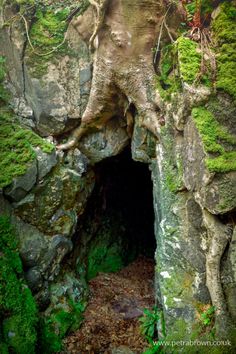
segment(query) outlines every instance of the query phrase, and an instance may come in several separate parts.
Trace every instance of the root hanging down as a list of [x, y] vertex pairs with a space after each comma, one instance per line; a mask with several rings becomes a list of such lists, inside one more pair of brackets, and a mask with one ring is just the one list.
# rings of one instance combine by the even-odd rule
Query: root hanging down
[[216, 329], [218, 337], [223, 337], [227, 338], [227, 334], [231, 326], [231, 322], [229, 314], [227, 308], [224, 294], [221, 282], [220, 265], [222, 257], [230, 238], [230, 231], [232, 231], [228, 226], [221, 223], [217, 218], [218, 217], [211, 215], [208, 211], [204, 210], [203, 215], [205, 225], [208, 231], [209, 241], [209, 247], [208, 252], [206, 256], [206, 283], [211, 297], [212, 303], [216, 310]]

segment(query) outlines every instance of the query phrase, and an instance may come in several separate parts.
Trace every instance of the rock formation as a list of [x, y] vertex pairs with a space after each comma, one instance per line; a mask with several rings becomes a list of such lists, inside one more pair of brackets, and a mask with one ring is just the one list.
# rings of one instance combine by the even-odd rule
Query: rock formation
[[[86, 265], [63, 261], [76, 244], [73, 238], [78, 225], [83, 236], [83, 216], [96, 179], [96, 164], [108, 157], [116, 156], [130, 144], [133, 160], [149, 164], [152, 175], [155, 218], [156, 260], [155, 276], [157, 305], [163, 310], [167, 339], [172, 340], [209, 339], [210, 332], [201, 328], [200, 321], [202, 314], [213, 308], [215, 334], [216, 338], [232, 340], [236, 317], [235, 218], [236, 196], [236, 155], [234, 55], [231, 50], [235, 45], [235, 1], [214, 2], [202, 10], [207, 13], [205, 26], [188, 30], [186, 22], [187, 2], [143, 0], [80, 1], [78, 10], [73, 1], [67, 0], [64, 7], [59, 1], [28, 2], [15, 0], [2, 2], [0, 6], [0, 97], [1, 137], [0, 213], [9, 216], [16, 233], [26, 281], [44, 314], [45, 324], [43, 335], [46, 344], [48, 333], [58, 333], [62, 339], [69, 327], [75, 329], [80, 310], [74, 305], [86, 297]], [[14, 340], [8, 334], [16, 330], [7, 323], [0, 336], [5, 344], [14, 348]], [[60, 313], [66, 326], [60, 327]], [[55, 345], [54, 352], [61, 350]]]

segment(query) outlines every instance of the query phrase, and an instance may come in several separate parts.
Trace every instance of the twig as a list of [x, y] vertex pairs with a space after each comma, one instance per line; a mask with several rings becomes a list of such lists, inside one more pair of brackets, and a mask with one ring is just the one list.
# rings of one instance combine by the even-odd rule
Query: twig
[[174, 42], [174, 40], [172, 36], [166, 23], [166, 20], [164, 20], [164, 25], [166, 29], [170, 39], [173, 44]]
[[165, 22], [165, 19], [171, 7], [171, 5], [170, 5], [167, 10], [163, 17], [160, 28], [160, 30], [157, 43], [156, 48], [154, 59], [153, 64], [154, 62], [154, 66], [156, 64], [157, 56], [159, 51], [161, 36], [162, 38], [163, 26]]
[[67, 38], [68, 33], [68, 29], [70, 25], [70, 22], [62, 42], [55, 47], [50, 51], [46, 53], [38, 53], [35, 49], [32, 43], [29, 35], [28, 24], [25, 17], [21, 13], [17, 14], [20, 16], [24, 23], [26, 32], [27, 39], [32, 50], [37, 56], [47, 56], [53, 53], [54, 52], [64, 44]]

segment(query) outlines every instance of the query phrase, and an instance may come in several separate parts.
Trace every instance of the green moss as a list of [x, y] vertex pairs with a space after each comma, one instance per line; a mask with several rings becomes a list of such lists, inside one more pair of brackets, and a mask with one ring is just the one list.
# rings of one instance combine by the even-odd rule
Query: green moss
[[167, 45], [162, 49], [160, 63], [159, 68], [160, 74], [156, 78], [156, 86], [161, 96], [165, 100], [171, 100], [171, 94], [180, 90], [181, 88], [181, 84], [180, 80], [178, 76], [177, 51], [176, 45]]
[[[70, 2], [64, 4], [59, 0], [57, 0], [48, 2], [42, 1], [36, 4], [36, 12], [34, 18], [34, 20], [29, 32], [30, 39], [34, 49], [29, 45], [27, 46], [26, 55], [26, 61], [31, 72], [35, 77], [40, 78], [47, 73], [49, 62], [55, 62], [59, 60], [62, 55], [78, 56], [70, 47], [65, 37], [65, 34], [68, 27], [67, 17], [73, 9], [77, 8], [78, 4]], [[80, 10], [78, 15], [82, 14], [87, 9], [90, 4], [88, 0], [81, 0], [79, 3]], [[21, 6], [21, 10], [24, 11], [24, 6]], [[27, 12], [27, 7], [25, 11]]]
[[0, 109], [0, 153], [1, 157], [0, 164], [0, 189], [10, 184], [14, 178], [21, 175], [25, 173], [31, 161], [33, 161], [36, 155], [32, 147], [40, 147], [44, 152], [48, 153], [53, 152], [54, 146], [43, 139], [30, 130], [24, 129], [17, 124], [13, 122], [14, 118], [11, 111]]
[[40, 77], [47, 73], [48, 61], [56, 59], [54, 58], [60, 54], [68, 54], [69, 49], [67, 45], [66, 41], [64, 41], [64, 37], [67, 26], [66, 19], [69, 13], [69, 8], [60, 9], [52, 9], [48, 6], [46, 7], [39, 7], [36, 12], [35, 17], [35, 21], [31, 27], [30, 32], [30, 37], [34, 50], [29, 46], [27, 50], [28, 59], [28, 63], [32, 72], [36, 77]]
[[162, 49], [159, 67], [160, 74], [157, 78], [157, 88], [159, 91], [162, 98], [169, 101], [173, 92], [181, 91], [181, 80], [189, 84], [200, 83], [209, 86], [211, 85], [210, 75], [210, 64], [207, 60], [205, 63], [206, 70], [205, 74], [201, 72], [201, 62], [202, 58], [198, 44], [194, 41], [181, 35], [174, 44], [168, 45]]
[[110, 247], [107, 249], [101, 246], [102, 247], [97, 247], [93, 250], [91, 251], [89, 255], [88, 266], [88, 271], [87, 275], [88, 279], [92, 279], [96, 276], [98, 272], [115, 272], [121, 269], [124, 267], [124, 263], [122, 258], [119, 253], [118, 255], [117, 252], [117, 247], [114, 243], [114, 245]]
[[63, 348], [63, 344], [62, 340], [68, 332], [75, 330], [79, 328], [83, 320], [83, 313], [86, 307], [86, 303], [74, 303], [73, 301], [69, 301], [70, 303], [70, 308], [66, 311], [62, 309], [56, 309], [52, 314], [41, 319], [40, 328], [39, 348], [41, 353], [49, 354], [61, 351]]
[[236, 151], [231, 151], [233, 152], [225, 152], [220, 156], [217, 157], [213, 159], [207, 159], [206, 161], [206, 165], [210, 171], [215, 172], [223, 172], [236, 171]]
[[96, 244], [92, 246], [88, 255], [88, 261], [87, 276], [88, 280], [93, 278], [100, 272], [114, 272], [118, 271], [124, 267], [124, 260], [122, 256], [122, 250], [119, 244], [114, 242], [114, 243], [109, 245], [109, 241], [105, 235], [100, 234], [97, 239]]
[[127, 254], [128, 244], [125, 240], [125, 234], [126, 230], [123, 226], [123, 222], [122, 215], [118, 213], [111, 213], [105, 216], [100, 221], [100, 226], [97, 231], [90, 243], [87, 247], [87, 276], [88, 280], [96, 276], [98, 272], [114, 272], [118, 271], [124, 267], [128, 262], [134, 258], [134, 254]]
[[183, 182], [183, 165], [182, 156], [176, 152], [173, 143], [173, 138], [172, 140], [173, 132], [170, 127], [162, 127], [161, 132], [162, 142], [165, 148], [166, 155], [163, 163], [165, 179], [165, 185], [168, 190], [173, 193], [178, 192], [182, 188]]
[[177, 39], [177, 42], [179, 62], [180, 75], [183, 81], [188, 83], [191, 84], [196, 80], [199, 73], [200, 73], [201, 63], [201, 54], [197, 51], [198, 45], [197, 43], [193, 41], [188, 38], [182, 36]]
[[236, 137], [228, 133], [226, 129], [219, 124], [214, 117], [213, 114], [203, 107], [198, 107], [192, 109], [192, 116], [199, 132], [201, 136], [205, 151], [214, 154], [218, 154], [218, 156], [206, 159], [206, 165], [211, 172], [227, 172], [236, 170], [236, 164], [235, 159], [236, 155], [236, 151], [232, 151], [236, 145]]
[[25, 173], [30, 163], [36, 156], [33, 147], [40, 147], [44, 152], [48, 153], [53, 152], [54, 146], [43, 139], [30, 130], [22, 128], [19, 124], [16, 123], [17, 120], [14, 114], [9, 107], [8, 102], [9, 98], [9, 94], [3, 86], [3, 81], [6, 75], [5, 58], [0, 56], [0, 154], [1, 158], [0, 163], [0, 189], [10, 184], [14, 178]]
[[29, 289], [24, 282], [21, 261], [18, 253], [16, 240], [8, 218], [4, 217], [0, 217], [0, 293], [0, 318], [2, 321], [2, 326], [0, 330], [0, 336], [1, 344], [17, 353], [22, 354], [34, 353], [37, 336], [36, 334], [37, 316], [37, 308], [33, 297]]
[[230, 2], [226, 2], [221, 5], [221, 10], [219, 14], [213, 22], [212, 26], [218, 45], [217, 52], [217, 76], [216, 85], [217, 89], [222, 90], [233, 96], [236, 100], [236, 6]]
[[5, 62], [5, 58], [2, 56], [0, 56], [0, 107], [4, 105], [9, 99], [9, 94], [5, 88], [3, 82], [5, 78], [6, 73]]
[[183, 163], [181, 159], [179, 159], [175, 161], [177, 162], [175, 163], [171, 163], [170, 161], [166, 161], [164, 164], [165, 172], [165, 180], [167, 188], [172, 192], [175, 193], [179, 190], [180, 190], [183, 182], [182, 183], [183, 171]]

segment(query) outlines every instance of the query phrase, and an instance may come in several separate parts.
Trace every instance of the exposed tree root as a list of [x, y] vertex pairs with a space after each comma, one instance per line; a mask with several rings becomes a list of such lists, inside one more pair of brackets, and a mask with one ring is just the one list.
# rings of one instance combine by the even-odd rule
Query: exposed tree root
[[211, 297], [212, 303], [216, 310], [216, 326], [217, 336], [226, 338], [231, 328], [231, 320], [228, 311], [224, 294], [221, 282], [220, 265], [222, 256], [229, 241], [232, 233], [232, 229], [228, 226], [223, 224], [214, 216], [205, 210], [204, 209], [203, 216], [205, 225], [208, 231], [209, 245], [208, 252], [206, 256], [206, 283]]
[[[182, 18], [182, 12], [177, 8], [166, 11], [166, 3], [150, 0], [135, 0], [131, 2], [99, 0], [101, 1], [89, 0], [96, 10], [96, 21], [93, 33], [89, 40], [90, 45], [97, 38], [97, 45], [95, 49], [93, 77], [91, 90], [87, 106], [81, 120], [81, 126], [74, 131], [68, 143], [57, 146], [61, 150], [66, 150], [76, 146], [79, 140], [87, 133], [89, 128], [100, 129], [112, 116], [126, 116], [129, 134], [131, 134], [130, 116], [125, 115], [127, 103], [133, 103], [141, 119], [141, 126], [148, 130], [159, 139], [160, 133], [160, 114], [157, 100], [155, 96], [154, 78], [155, 74], [153, 66], [152, 50], [160, 31], [160, 27], [167, 27], [170, 39], [172, 31], [177, 28]], [[86, 16], [76, 23], [76, 30], [86, 38], [82, 21], [86, 21]], [[166, 23], [168, 14], [168, 28]]]

